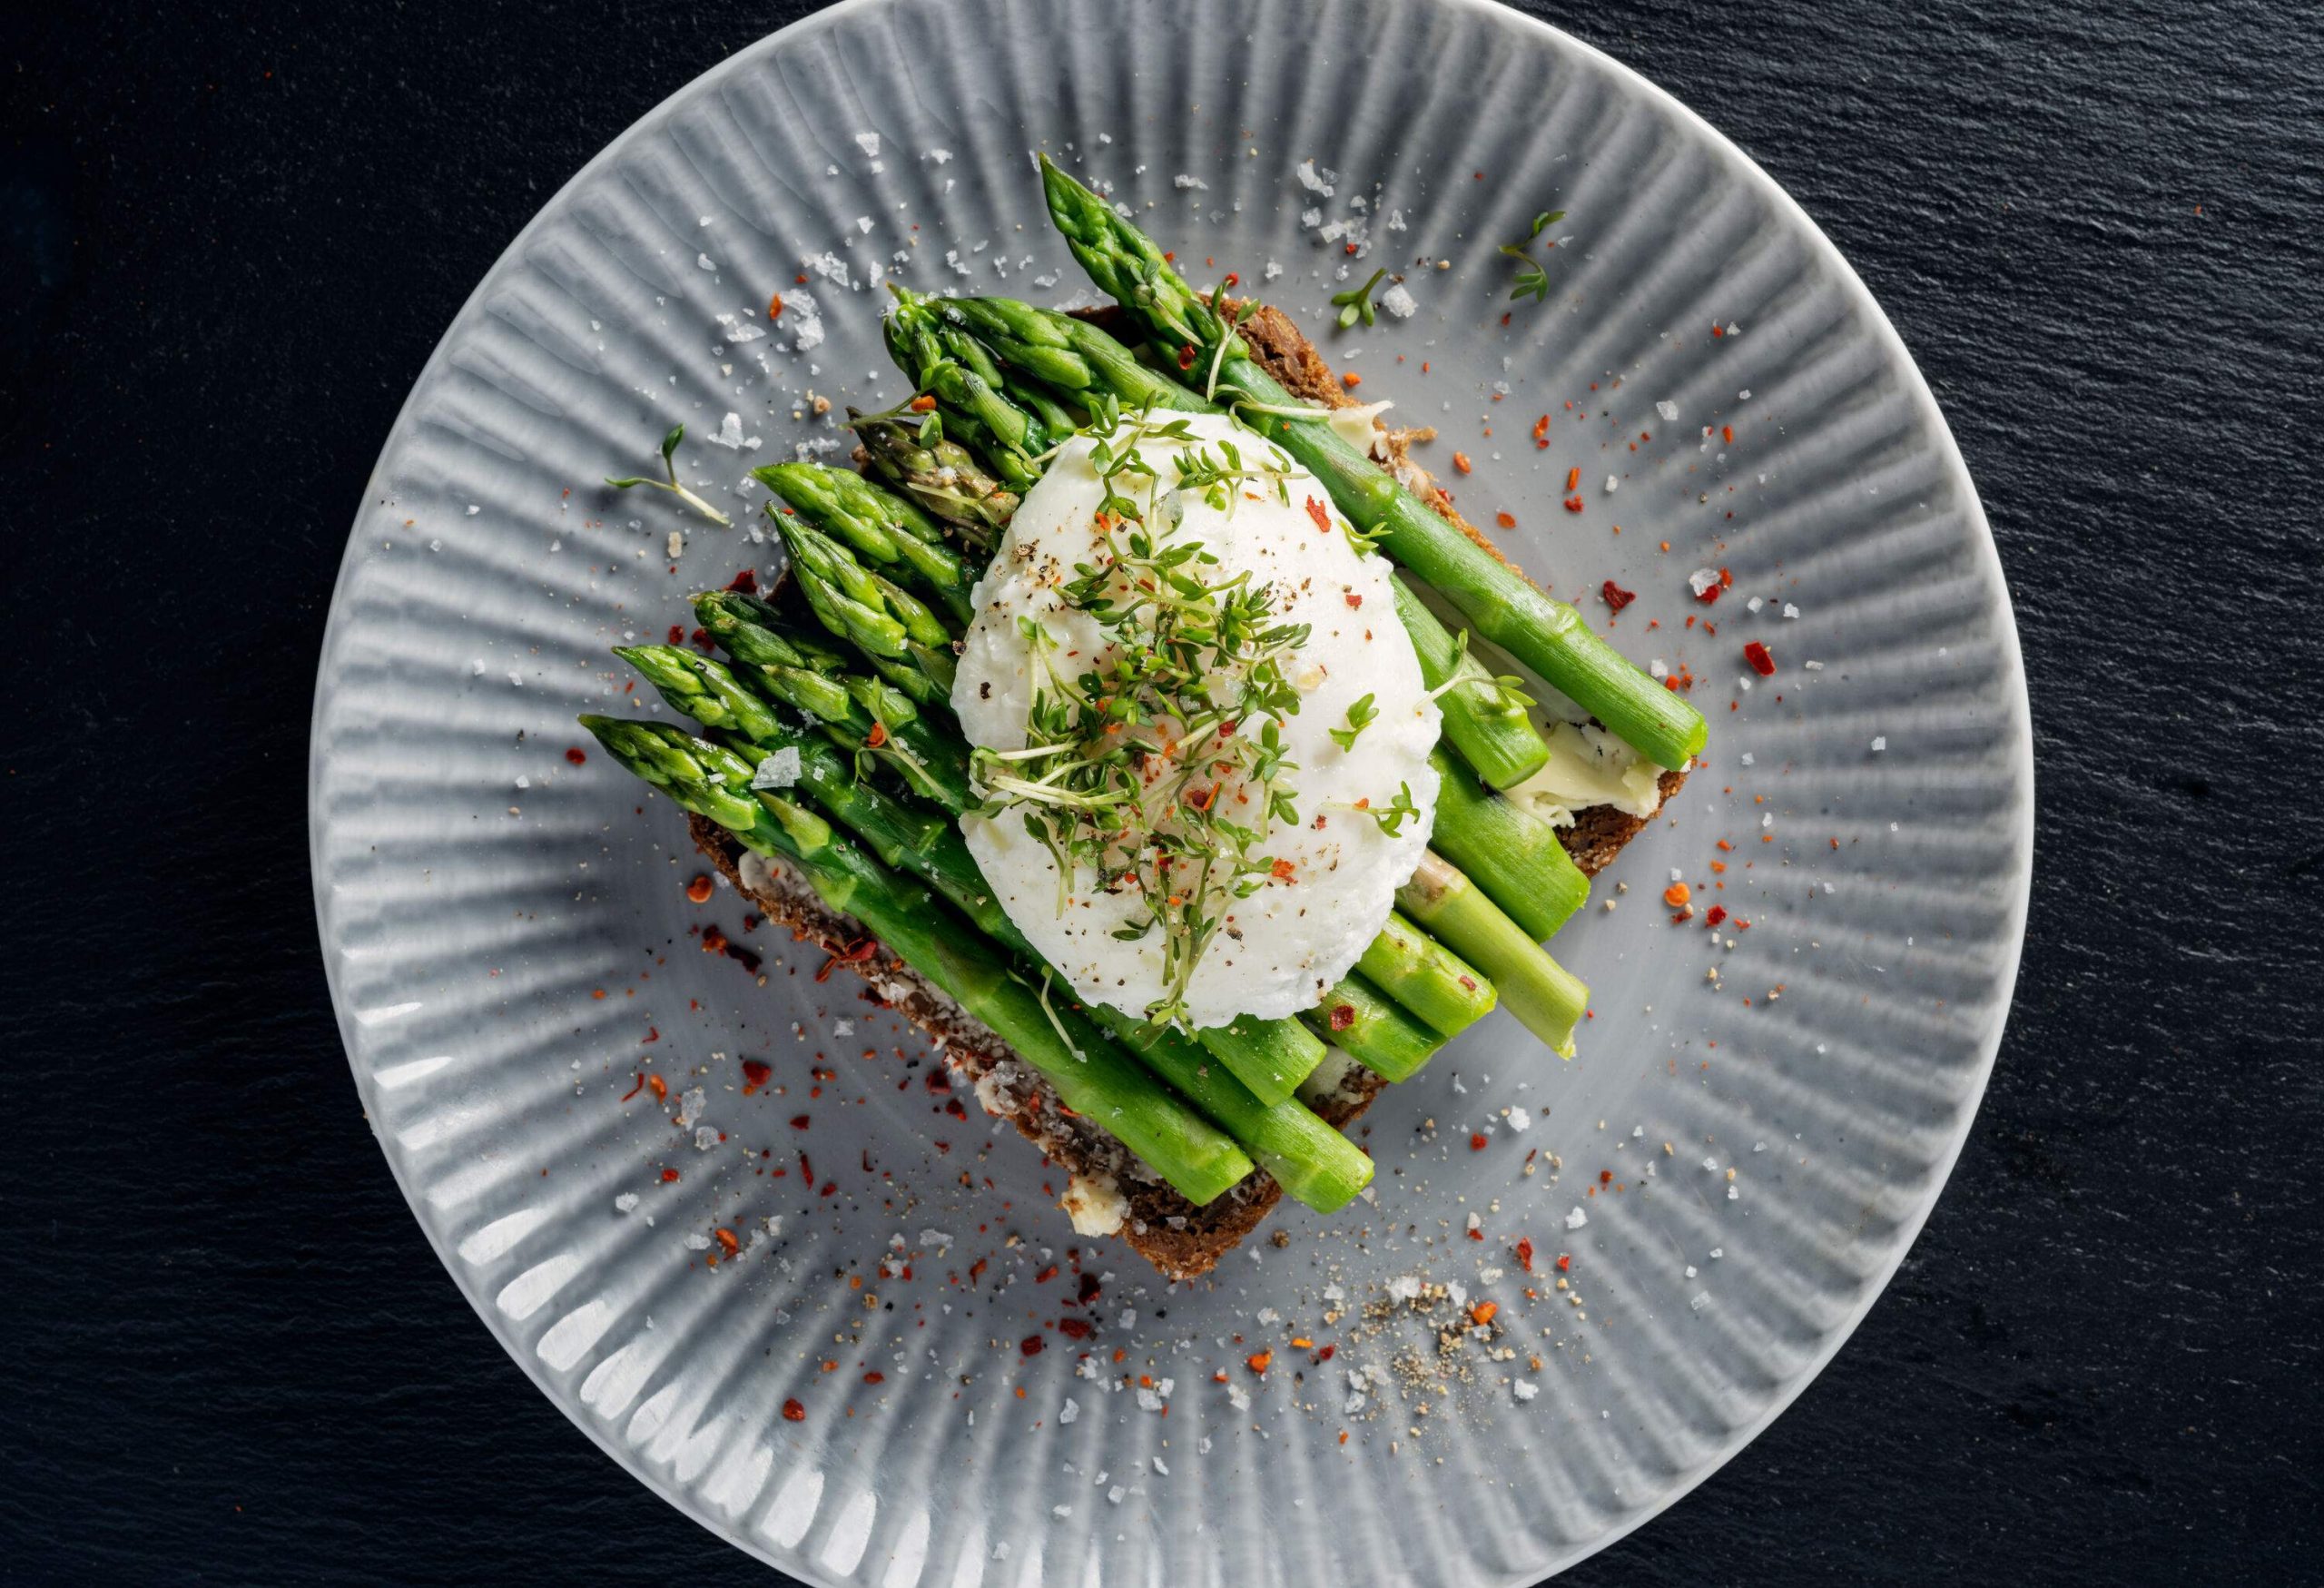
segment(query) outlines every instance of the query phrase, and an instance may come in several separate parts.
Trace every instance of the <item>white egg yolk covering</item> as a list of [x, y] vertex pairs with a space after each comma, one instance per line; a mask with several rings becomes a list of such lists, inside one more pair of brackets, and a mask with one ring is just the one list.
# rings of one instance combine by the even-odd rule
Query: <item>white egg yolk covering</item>
[[1067, 443], [1023, 501], [978, 588], [952, 697], [988, 806], [962, 820], [965, 840], [1008, 914], [1082, 1000], [1197, 1027], [1297, 1013], [1345, 974], [1380, 928], [1427, 845], [1438, 782], [1426, 759], [1438, 736], [1438, 713], [1396, 613], [1388, 564], [1355, 543], [1318, 481], [1264, 440], [1222, 416], [1156, 412], [1122, 418]]

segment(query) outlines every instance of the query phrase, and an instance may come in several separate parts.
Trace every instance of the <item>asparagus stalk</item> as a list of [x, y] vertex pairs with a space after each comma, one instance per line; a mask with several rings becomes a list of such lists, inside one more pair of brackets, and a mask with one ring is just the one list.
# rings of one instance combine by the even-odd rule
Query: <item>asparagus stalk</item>
[[[663, 688], [671, 705], [748, 744], [744, 754], [788, 749], [799, 758], [796, 786], [870, 847], [882, 863], [909, 872], [927, 883], [994, 941], [1039, 971], [1048, 969], [997, 901], [952, 823], [862, 784], [831, 745], [786, 731], [734, 676], [714, 660], [675, 651], [674, 657], [703, 689]], [[1100, 1008], [1089, 1011], [1147, 1065], [1232, 1137], [1297, 1200], [1327, 1213], [1344, 1205], [1372, 1179], [1371, 1160], [1295, 1100], [1265, 1106], [1230, 1075], [1206, 1066], [1202, 1050], [1177, 1033]], [[630, 647], [616, 653], [638, 662], [640, 653], [670, 647]]]
[[753, 477], [829, 534], [846, 544], [863, 563], [940, 607], [956, 623], [965, 623], [974, 615], [970, 595], [976, 574], [962, 558], [944, 544], [940, 528], [911, 501], [885, 490], [855, 472], [803, 461], [753, 469]]
[[1254, 1163], [1229, 1137], [1163, 1087], [1078, 1011], [1056, 1006], [1014, 974], [996, 946], [963, 923], [929, 891], [900, 876], [833, 832], [827, 823], [777, 793], [750, 793], [751, 764], [733, 752], [670, 726], [591, 716], [580, 720], [615, 759], [671, 796], [681, 806], [716, 822], [754, 850], [790, 860], [832, 909], [852, 916], [899, 956], [991, 1030], [1056, 1087], [1066, 1106], [1109, 1131], [1191, 1201], [1206, 1205], [1247, 1175]]
[[751, 682], [778, 700], [815, 719], [842, 747], [892, 765], [915, 791], [948, 810], [970, 808], [977, 801], [970, 784], [965, 746], [928, 722], [908, 696], [879, 680], [810, 666], [813, 654], [775, 627], [782, 616], [763, 600], [734, 591], [702, 592], [693, 601], [701, 626], [743, 665]]
[[1329, 992], [1321, 1004], [1298, 1017], [1313, 1031], [1390, 1082], [1404, 1080], [1424, 1065], [1445, 1040], [1400, 1008], [1360, 972], [1352, 972]]
[[1431, 843], [1442, 855], [1466, 873], [1498, 905], [1539, 942], [1546, 941], [1587, 901], [1590, 883], [1561, 844], [1553, 827], [1511, 801], [1482, 787], [1472, 774], [1437, 749], [1430, 760], [1441, 778]]
[[1397, 613], [1413, 644], [1425, 682], [1437, 695], [1446, 738], [1486, 783], [1497, 789], [1510, 789], [1540, 771], [1550, 756], [1548, 742], [1534, 726], [1526, 708], [1532, 703], [1512, 682], [1495, 678], [1414, 595], [1403, 577], [1392, 577]]
[[1442, 592], [1481, 634], [1510, 652], [1646, 757], [1667, 768], [1681, 768], [1705, 744], [1707, 725], [1689, 703], [1650, 679], [1595, 633], [1571, 607], [1555, 601], [1467, 537], [1334, 432], [1320, 412], [1298, 402], [1257, 365], [1219, 309], [1193, 293], [1151, 242], [1104, 201], [1043, 158], [1041, 165], [1049, 209], [1073, 252], [1100, 289], [1113, 296], [1171, 357], [1163, 360], [1198, 391], [1222, 391], [1245, 419], [1315, 473], [1344, 515], [1399, 562]]
[[920, 507], [957, 529], [977, 550], [989, 551], [1015, 512], [1019, 498], [986, 471], [967, 449], [940, 434], [924, 439], [919, 419], [907, 422], [893, 416], [867, 416], [851, 408], [848, 418], [874, 469]]
[[[1127, 348], [1098, 326], [1011, 299], [925, 300], [948, 325], [989, 346], [1005, 366], [1056, 385], [1090, 404], [1110, 400], [1125, 408], [1217, 412], [1216, 409], [1176, 382], [1143, 366]], [[1549, 755], [1548, 745], [1526, 715], [1527, 697], [1487, 673], [1426, 608], [1398, 584], [1398, 616], [1411, 635], [1427, 684], [1439, 694], [1446, 738], [1496, 787], [1510, 787], [1540, 769]], [[1011, 382], [1006, 389], [1016, 396], [1021, 384]]]
[[1020, 492], [1037, 481], [1042, 469], [1037, 460], [1052, 441], [1041, 419], [1000, 392], [980, 374], [953, 356], [938, 339], [934, 317], [920, 305], [905, 301], [884, 319], [883, 330], [892, 360], [933, 404], [942, 430], [979, 450], [999, 478]]
[[1398, 894], [1399, 908], [1492, 979], [1501, 1006], [1515, 1015], [1527, 1030], [1565, 1057], [1572, 1057], [1574, 1028], [1587, 1009], [1588, 988], [1548, 956], [1532, 939], [1461, 871], [1431, 852]]
[[955, 670], [950, 629], [932, 610], [891, 582], [863, 567], [852, 554], [801, 517], [769, 511], [793, 558], [793, 582], [814, 615], [831, 633], [853, 644], [883, 676], [921, 705], [948, 703]]
[[1450, 1039], [1489, 1012], [1496, 1004], [1496, 992], [1491, 981], [1399, 913], [1392, 912], [1385, 925], [1359, 959], [1357, 968], [1362, 975], [1440, 1036]]

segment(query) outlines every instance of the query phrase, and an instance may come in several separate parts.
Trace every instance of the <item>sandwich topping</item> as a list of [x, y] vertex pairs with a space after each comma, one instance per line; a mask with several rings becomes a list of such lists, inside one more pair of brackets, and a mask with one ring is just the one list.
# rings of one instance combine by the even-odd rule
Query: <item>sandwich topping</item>
[[984, 804], [961, 823], [969, 847], [1008, 915], [1081, 1000], [1194, 1029], [1300, 1012], [1346, 974], [1378, 932], [1428, 844], [1438, 781], [1427, 757], [1439, 735], [1438, 712], [1396, 612], [1388, 565], [1353, 538], [1314, 475], [1226, 416], [1155, 410], [1121, 414], [1064, 443], [1022, 502], [978, 586], [951, 695]]

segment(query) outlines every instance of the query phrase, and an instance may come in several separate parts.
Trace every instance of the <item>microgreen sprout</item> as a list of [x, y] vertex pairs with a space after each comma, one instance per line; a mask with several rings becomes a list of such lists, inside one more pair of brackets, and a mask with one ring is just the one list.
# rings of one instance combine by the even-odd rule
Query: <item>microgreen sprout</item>
[[1551, 287], [1544, 269], [1530, 257], [1528, 251], [1532, 240], [1537, 239], [1547, 226], [1564, 218], [1565, 211], [1543, 212], [1534, 217], [1526, 242], [1499, 245], [1498, 252], [1521, 261], [1521, 267], [1514, 280], [1510, 300], [1531, 297], [1537, 301], [1546, 301]]
[[1329, 729], [1329, 736], [1344, 751], [1352, 751], [1358, 735], [1378, 716], [1374, 694], [1367, 693], [1349, 706], [1347, 714], [1348, 727]]
[[677, 480], [673, 455], [684, 436], [684, 425], [681, 423], [669, 429], [659, 448], [666, 476], [666, 480], [656, 480], [645, 477], [606, 478], [606, 484], [615, 488], [625, 489], [642, 485], [671, 492], [703, 516], [720, 527], [731, 527], [731, 518]]
[[1375, 324], [1375, 311], [1371, 297], [1373, 291], [1388, 271], [1384, 267], [1375, 271], [1362, 287], [1334, 294], [1330, 299], [1331, 303], [1342, 307], [1337, 321], [1341, 329], [1351, 329], [1359, 320], [1367, 329]]

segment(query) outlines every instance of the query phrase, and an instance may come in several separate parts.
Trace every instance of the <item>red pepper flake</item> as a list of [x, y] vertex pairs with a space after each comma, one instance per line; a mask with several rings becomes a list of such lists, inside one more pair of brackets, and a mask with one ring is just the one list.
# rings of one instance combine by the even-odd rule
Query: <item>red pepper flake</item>
[[1731, 445], [1734, 438], [1733, 431], [1731, 425], [1723, 425], [1721, 429], [1721, 438], [1723, 442]]
[[1578, 465], [1570, 469], [1565, 488], [1570, 492], [1573, 492], [1579, 486], [1581, 472]]
[[1275, 860], [1270, 869], [1270, 876], [1276, 881], [1288, 882], [1293, 881], [1295, 869], [1292, 862], [1287, 859], [1279, 859]]
[[888, 741], [888, 733], [883, 723], [875, 720], [865, 738], [866, 746], [874, 750], [882, 747]]
[[884, 1382], [884, 1374], [876, 1370], [866, 1372], [862, 1377], [862, 1382], [867, 1385], [876, 1386]]
[[1328, 534], [1331, 527], [1327, 512], [1323, 503], [1311, 496], [1305, 498], [1305, 505], [1306, 512], [1320, 532]]
[[1084, 1273], [1079, 1277], [1077, 1298], [1078, 1305], [1088, 1306], [1100, 1295], [1101, 1286], [1095, 1274]]
[[1271, 1365], [1273, 1354], [1271, 1348], [1254, 1354], [1246, 1358], [1246, 1366], [1253, 1373], [1264, 1376]]
[[[1360, 385], [1362, 378], [1359, 372], [1346, 371], [1342, 374], [1341, 379], [1344, 388], [1352, 390]], [[1349, 252], [1354, 252], [1354, 244], [1349, 244]]]
[[1504, 530], [1516, 528], [1517, 521], [1513, 514], [1504, 510], [1496, 513], [1496, 524]]
[[786, 1421], [802, 1422], [805, 1419], [806, 1412], [801, 1402], [795, 1398], [786, 1398], [782, 1408], [782, 1415]]
[[1231, 290], [1239, 284], [1239, 273], [1230, 271], [1225, 276], [1223, 285], [1226, 288]]
[[1664, 890], [1662, 896], [1666, 905], [1675, 909], [1685, 906], [1690, 902], [1691, 891], [1687, 883], [1679, 882], [1671, 884]]
[[667, 1086], [662, 1076], [657, 1073], [648, 1072], [645, 1077], [645, 1084], [654, 1094], [657, 1101], [667, 1101]]
[[1471, 1316], [1473, 1323], [1479, 1326], [1488, 1325], [1498, 1313], [1498, 1304], [1489, 1300], [1477, 1302], [1471, 1309]]
[[1708, 926], [1715, 928], [1726, 920], [1728, 914], [1723, 906], [1715, 904], [1708, 910], [1705, 917]]
[[1078, 1317], [1067, 1317], [1059, 1319], [1057, 1326], [1060, 1332], [1069, 1338], [1079, 1340], [1088, 1338], [1094, 1328], [1088, 1320]]
[[792, 1129], [807, 1129], [810, 1125], [810, 1115], [803, 1113], [793, 1117], [788, 1121]]
[[1601, 586], [1601, 597], [1610, 611], [1618, 613], [1636, 599], [1636, 593], [1619, 587], [1613, 579], [1607, 579]]
[[677, 1182], [681, 1178], [680, 1171], [673, 1168], [665, 1168], [661, 1171], [660, 1179], [665, 1184]]
[[754, 594], [758, 592], [754, 567], [745, 567], [739, 571], [725, 587], [730, 592]]
[[739, 1254], [740, 1242], [733, 1229], [721, 1227], [714, 1229], [714, 1236], [725, 1256], [731, 1258]]
[[778, 320], [783, 310], [783, 301], [780, 292], [771, 294], [767, 309], [767, 317], [770, 321]]
[[1561, 505], [1570, 512], [1578, 514], [1584, 510], [1584, 499], [1578, 495], [1573, 495], [1564, 499]]
[[688, 899], [697, 904], [708, 902], [712, 897], [714, 884], [707, 873], [695, 875], [687, 884], [685, 891]]
[[1561, 1274], [1570, 1272], [1571, 1261], [1571, 1254], [1561, 1254], [1556, 1261], [1556, 1267]]
[[1196, 355], [1196, 350], [1191, 343], [1183, 344], [1177, 354], [1177, 365], [1182, 371], [1193, 369]]
[[772, 1067], [761, 1060], [743, 1060], [741, 1065], [745, 1083], [742, 1091], [744, 1096], [753, 1095], [766, 1086], [772, 1076]]
[[1532, 437], [1538, 449], [1546, 449], [1549, 445], [1548, 433], [1551, 423], [1551, 416], [1545, 413], [1539, 418], [1532, 429]]
[[1534, 1248], [1530, 1238], [1519, 1239], [1513, 1249], [1514, 1260], [1522, 1270], [1529, 1274], [1533, 1271]]
[[1328, 1022], [1330, 1029], [1335, 1032], [1346, 1031], [1354, 1023], [1356, 1012], [1351, 1004], [1341, 1003], [1333, 1007], [1329, 1012]]
[[1472, 1150], [1476, 1151], [1483, 1150], [1488, 1144], [1489, 1139], [1482, 1133], [1472, 1133], [1469, 1139], [1469, 1144]]
[[1327, 1343], [1318, 1349], [1315, 1359], [1319, 1364], [1330, 1361], [1335, 1354], [1335, 1344]]
[[1460, 474], [1466, 475], [1472, 473], [1472, 462], [1464, 452], [1455, 451], [1452, 456], [1453, 466]]
[[631, 1090], [621, 1097], [618, 1100], [625, 1102], [635, 1097], [641, 1091], [645, 1090], [645, 1082], [644, 1075], [640, 1072], [635, 1079], [635, 1082]]
[[1345, 604], [1352, 609], [1361, 608], [1364, 598], [1360, 593], [1347, 592], [1344, 596]]
[[911, 411], [925, 414], [933, 410], [936, 406], [936, 399], [931, 395], [923, 393], [916, 396], [911, 399], [907, 406]]
[[1025, 1337], [1020, 1341], [1020, 1351], [1023, 1356], [1029, 1357], [1039, 1355], [1045, 1349], [1045, 1337], [1038, 1333]]
[[580, 747], [573, 746], [566, 749], [564, 756], [570, 764], [577, 766], [586, 764], [586, 755]]
[[1059, 1270], [1058, 1265], [1051, 1263], [1035, 1275], [1035, 1283], [1044, 1283], [1056, 1277]]
[[1762, 676], [1772, 676], [1777, 669], [1772, 656], [1762, 643], [1755, 640], [1747, 643], [1743, 647], [1744, 657], [1756, 673]]
[[812, 978], [818, 982], [825, 981], [833, 969], [842, 964], [860, 964], [869, 960], [877, 950], [876, 940], [868, 939], [830, 956]]

